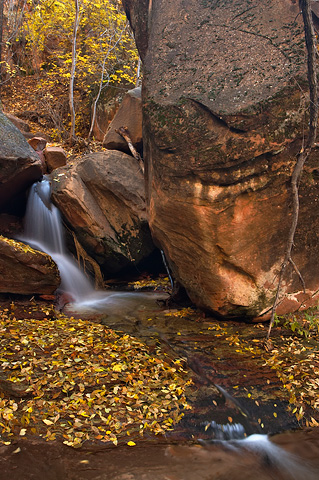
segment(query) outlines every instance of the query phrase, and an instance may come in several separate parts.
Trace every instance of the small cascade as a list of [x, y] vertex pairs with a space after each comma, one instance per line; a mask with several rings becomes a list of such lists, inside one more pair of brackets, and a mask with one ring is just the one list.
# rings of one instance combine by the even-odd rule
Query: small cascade
[[247, 451], [259, 456], [265, 465], [278, 472], [284, 473], [286, 478], [293, 480], [316, 480], [318, 477], [318, 472], [314, 470], [310, 464], [307, 465], [303, 460], [281, 448], [271, 441], [271, 436], [264, 434], [254, 434], [247, 436], [245, 429], [242, 425], [238, 423], [221, 425], [213, 421], [206, 424], [205, 430], [209, 427], [213, 438], [210, 440], [205, 440], [199, 439], [199, 443], [207, 447], [210, 445], [219, 445], [226, 449], [239, 453]]
[[43, 251], [61, 254], [65, 253], [64, 239], [63, 235], [61, 218], [58, 209], [52, 204], [50, 199], [51, 191], [51, 187], [49, 178], [45, 177], [42, 181], [33, 184], [30, 190], [25, 217], [24, 232], [25, 241], [41, 246]]
[[139, 304], [148, 305], [154, 304], [157, 298], [162, 295], [155, 293], [116, 292], [96, 291], [92, 283], [87, 277], [67, 250], [65, 243], [60, 212], [51, 202], [51, 185], [49, 176], [44, 176], [43, 180], [34, 184], [31, 188], [26, 211], [24, 235], [18, 238], [34, 248], [50, 255], [57, 265], [60, 273], [61, 283], [59, 293], [66, 294], [67, 300], [72, 302], [72, 309], [80, 311], [102, 311], [107, 313], [116, 311], [125, 314], [135, 310]]
[[24, 236], [19, 238], [33, 247], [50, 255], [56, 263], [60, 272], [61, 280], [60, 291], [67, 292], [74, 302], [80, 302], [83, 298], [94, 294], [94, 288], [91, 282], [73, 259], [67, 252], [64, 238], [61, 218], [58, 210], [50, 201], [51, 187], [49, 176], [45, 176], [42, 181], [35, 183], [31, 188], [28, 201], [25, 219], [25, 225]]

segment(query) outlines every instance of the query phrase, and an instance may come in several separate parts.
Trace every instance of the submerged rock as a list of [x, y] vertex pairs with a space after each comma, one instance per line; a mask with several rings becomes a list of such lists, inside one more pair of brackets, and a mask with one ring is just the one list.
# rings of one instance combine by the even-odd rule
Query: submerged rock
[[[267, 312], [272, 304], [291, 223], [291, 197], [289, 186], [291, 173], [302, 145], [307, 105], [306, 61], [303, 26], [298, 1], [269, 0], [265, 2], [201, 1], [162, 0], [161, 4], [154, 2], [122, 0], [133, 29], [144, 67], [143, 100], [143, 132], [147, 198], [152, 235], [163, 249], [176, 279], [185, 287], [190, 298], [199, 306], [225, 316], [255, 317]], [[307, 290], [304, 295], [298, 276], [290, 265], [286, 270], [282, 292], [289, 295], [282, 305], [281, 313], [294, 310], [303, 305], [316, 301], [315, 295], [319, 288], [317, 241], [319, 222], [316, 210], [319, 187], [316, 178], [318, 153], [314, 151], [302, 181], [300, 219], [293, 254], [294, 260], [304, 279]]]
[[13, 293], [25, 295], [32, 294], [52, 294], [58, 287], [60, 283], [60, 276], [56, 265], [50, 256], [42, 252], [37, 251], [25, 244], [17, 241], [0, 236], [0, 249], [1, 253], [0, 260], [0, 293]]
[[64, 219], [75, 234], [77, 239], [88, 254], [97, 261], [106, 276], [110, 276], [122, 269], [131, 265], [136, 265], [151, 254], [155, 248], [151, 238], [147, 220], [144, 193], [144, 179], [137, 162], [133, 157], [117, 151], [89, 154], [73, 165], [56, 169], [53, 173], [52, 192], [53, 201], [58, 207]]

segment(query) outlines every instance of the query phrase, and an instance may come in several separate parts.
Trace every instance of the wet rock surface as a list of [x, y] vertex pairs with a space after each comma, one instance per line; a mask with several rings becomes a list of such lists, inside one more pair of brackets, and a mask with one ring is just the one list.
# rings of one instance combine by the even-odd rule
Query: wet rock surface
[[[148, 480], [254, 480], [258, 479], [263, 480], [315, 480], [318, 476], [319, 463], [318, 459], [319, 439], [319, 432], [314, 430], [307, 432], [299, 432], [272, 437], [271, 441], [282, 447], [281, 454], [287, 463], [286, 469], [281, 470], [275, 465], [270, 465], [267, 456], [243, 450], [237, 452], [219, 445], [213, 445], [205, 447], [198, 445], [191, 445], [178, 446], [167, 443], [153, 445], [146, 442], [133, 448], [127, 447], [110, 448], [96, 447], [77, 450], [71, 449], [57, 442], [50, 443], [38, 440], [20, 440], [14, 445], [0, 447], [0, 459], [1, 477], [5, 480], [74, 480]], [[286, 452], [290, 453], [294, 457], [286, 456]]]

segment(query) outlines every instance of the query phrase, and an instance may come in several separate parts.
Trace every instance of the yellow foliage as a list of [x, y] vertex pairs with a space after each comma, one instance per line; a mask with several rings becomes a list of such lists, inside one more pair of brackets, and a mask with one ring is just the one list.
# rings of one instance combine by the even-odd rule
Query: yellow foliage
[[[99, 80], [100, 70], [105, 58], [107, 57], [106, 68], [109, 76], [116, 72], [116, 77], [112, 77], [111, 82], [122, 83], [123, 68], [127, 69], [125, 81], [135, 82], [136, 66], [138, 56], [131, 33], [128, 28], [126, 17], [118, 2], [112, 3], [108, 0], [99, 0], [93, 3], [89, 0], [80, 0], [79, 4], [80, 12], [80, 22], [77, 39], [77, 81], [80, 86], [89, 91], [94, 89], [94, 84]], [[75, 13], [74, 2], [63, 2], [47, 0], [42, 0], [37, 6], [26, 13], [27, 23], [26, 33], [28, 42], [28, 47], [31, 53], [37, 50], [45, 52], [46, 60], [42, 66], [46, 70], [52, 74], [69, 78], [69, 66], [71, 62], [71, 46]]]
[[[90, 104], [97, 94], [99, 87], [116, 86], [135, 84], [136, 78], [138, 55], [127, 21], [120, 2], [116, 0], [98, 0], [94, 2], [87, 0], [79, 0], [79, 27], [77, 31], [76, 46], [76, 62], [74, 92], [79, 110], [90, 112]], [[30, 6], [25, 14], [24, 35], [27, 41], [26, 48], [28, 56], [32, 58], [36, 69], [41, 69], [40, 81], [37, 88], [42, 99], [55, 111], [54, 100], [46, 95], [48, 88], [54, 85], [65, 91], [67, 96], [71, 74], [72, 60], [72, 41], [74, 33], [75, 7], [74, 2], [66, 2], [47, 0], [30, 0]], [[83, 119], [80, 112], [76, 121], [77, 133], [82, 134], [83, 126]], [[63, 120], [64, 128], [68, 129], [67, 125], [68, 117], [62, 110], [59, 114]]]

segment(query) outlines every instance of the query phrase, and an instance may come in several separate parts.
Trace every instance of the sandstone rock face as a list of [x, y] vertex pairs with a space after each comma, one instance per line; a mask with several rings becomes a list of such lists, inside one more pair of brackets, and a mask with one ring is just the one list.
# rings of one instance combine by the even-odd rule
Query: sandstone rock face
[[9, 113], [5, 113], [5, 115], [19, 130], [23, 133], [30, 133], [30, 128], [28, 124], [23, 120]]
[[28, 140], [29, 145], [36, 151], [38, 152], [42, 152], [45, 148], [47, 143], [47, 140], [41, 137], [37, 137], [35, 136]]
[[97, 105], [95, 121], [93, 127], [93, 135], [96, 140], [102, 142], [105, 136], [107, 130], [117, 111], [119, 107], [123, 97], [123, 93], [120, 93], [111, 97], [103, 98], [103, 95], [100, 99]]
[[46, 162], [48, 172], [50, 173], [51, 172], [55, 169], [59, 167], [64, 166], [66, 165], [67, 157], [66, 152], [60, 147], [46, 147], [43, 153], [44, 153], [44, 157]]
[[144, 179], [137, 162], [134, 158], [121, 152], [111, 151], [87, 155], [72, 166], [63, 167], [53, 171], [52, 192], [52, 197], [62, 214], [66, 222], [75, 233], [77, 239], [89, 255], [98, 262], [105, 276], [111, 276], [123, 268], [131, 265], [135, 265], [151, 254], [154, 248], [147, 222], [144, 194]]
[[10, 122], [4, 114], [0, 112], [0, 203], [0, 209], [13, 197], [20, 192], [26, 189], [35, 181], [40, 179], [42, 175], [42, 166], [40, 158], [27, 142], [20, 131]]
[[[302, 142], [304, 119], [307, 114], [307, 100], [306, 61], [302, 20], [297, 0], [267, 0], [263, 2], [203, 0], [149, 2], [145, 0], [122, 0], [133, 29], [144, 67], [143, 100], [143, 134], [150, 227], [154, 238], [164, 250], [174, 274], [196, 304], [225, 316], [258, 316], [268, 311], [272, 303], [291, 221], [290, 176]], [[282, 292], [288, 295], [282, 305], [282, 311], [293, 310], [302, 304], [310, 304], [319, 286], [319, 257], [317, 253], [317, 237], [319, 229], [317, 210], [318, 182], [315, 177], [319, 154], [314, 152], [302, 180], [300, 220], [293, 255], [306, 283], [307, 293], [303, 294], [299, 279], [292, 267], [287, 268]]]
[[142, 147], [142, 112], [141, 91], [141, 87], [136, 88], [128, 91], [123, 100], [116, 114], [108, 128], [103, 141], [103, 145], [108, 149], [122, 151], [126, 153], [130, 153], [127, 143], [115, 130], [121, 127], [127, 127], [134, 147], [140, 152]]
[[56, 265], [49, 255], [35, 250], [22, 243], [0, 236], [0, 248], [1, 252], [0, 261], [0, 293], [36, 294], [52, 294], [58, 287], [60, 283], [60, 276]]

